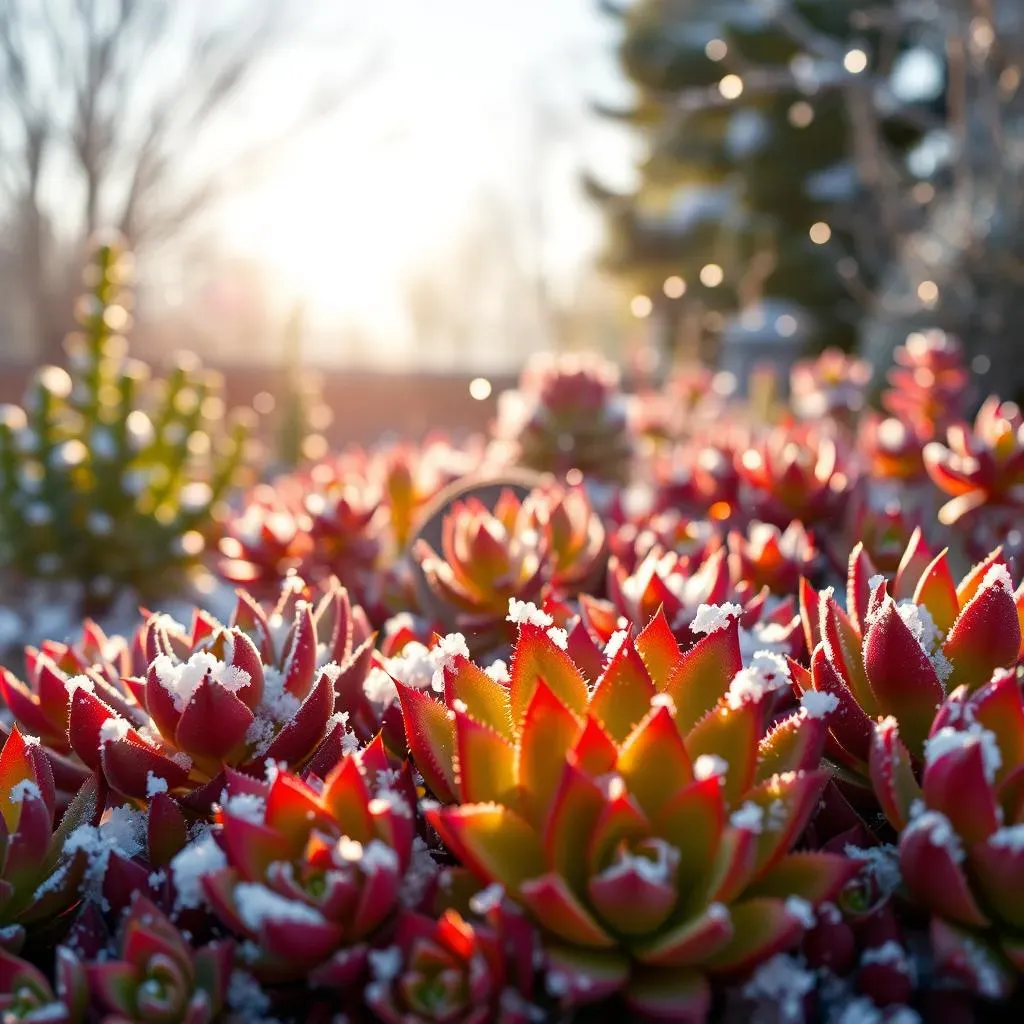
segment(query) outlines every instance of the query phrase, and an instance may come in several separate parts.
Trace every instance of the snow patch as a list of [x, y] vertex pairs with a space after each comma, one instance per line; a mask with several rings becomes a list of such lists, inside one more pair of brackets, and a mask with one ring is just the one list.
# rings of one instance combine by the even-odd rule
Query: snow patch
[[701, 634], [709, 634], [726, 628], [734, 618], [738, 619], [742, 612], [741, 606], [734, 603], [725, 603], [721, 605], [700, 604], [690, 626], [691, 632]]
[[251, 680], [249, 673], [240, 668], [226, 664], [207, 651], [197, 651], [185, 662], [181, 662], [167, 655], [160, 655], [151, 663], [158, 682], [171, 697], [176, 711], [183, 712], [200, 685], [206, 678], [233, 693], [248, 685]]
[[535, 603], [522, 601], [510, 597], [506, 621], [520, 626], [529, 624], [542, 628], [546, 628], [554, 624], [554, 620], [552, 616], [542, 611]]
[[262, 925], [268, 921], [277, 923], [284, 922], [316, 926], [324, 923], [324, 918], [318, 911], [304, 903], [283, 897], [261, 884], [245, 882], [236, 886], [234, 894], [235, 903], [244, 926], [254, 932], [258, 932]]
[[804, 711], [809, 718], [822, 718], [835, 711], [839, 704], [839, 700], [835, 695], [821, 691], [809, 690], [803, 693], [801, 704]]
[[199, 907], [203, 900], [202, 878], [227, 867], [226, 857], [215, 841], [211, 833], [207, 832], [176, 855], [169, 864], [176, 891], [176, 908]]
[[991, 785], [1002, 763], [1002, 756], [995, 734], [975, 721], [963, 731], [950, 726], [945, 726], [924, 742], [926, 768], [931, 766], [944, 756], [952, 751], [963, 750], [980, 744], [985, 778]]

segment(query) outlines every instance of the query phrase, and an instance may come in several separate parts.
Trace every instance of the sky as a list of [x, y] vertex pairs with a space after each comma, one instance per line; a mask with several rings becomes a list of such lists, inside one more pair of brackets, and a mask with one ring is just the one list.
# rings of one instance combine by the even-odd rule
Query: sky
[[[273, 268], [279, 293], [305, 301], [315, 322], [347, 321], [372, 328], [374, 334], [391, 340], [403, 333], [402, 296], [409, 275], [438, 258], [479, 212], [483, 196], [498, 194], [517, 204], [539, 191], [550, 218], [545, 260], [564, 281], [600, 244], [601, 221], [579, 192], [579, 170], [595, 170], [612, 183], [627, 184], [633, 155], [622, 129], [587, 115], [589, 98], [621, 99], [624, 87], [614, 64], [615, 24], [596, 12], [596, 0], [375, 0], [354, 17], [351, 41], [328, 55], [329, 75], [348, 76], [355, 62], [371, 60], [373, 69], [350, 101], [274, 163], [264, 178], [219, 210], [218, 226], [227, 248], [264, 260]], [[263, 75], [260, 118], [286, 115], [309, 70], [322, 56], [300, 46], [285, 54]], [[555, 111], [561, 126], [543, 146], [545, 172], [540, 176], [530, 163], [538, 108]], [[338, 9], [337, 0], [305, 0], [325, 16]]]

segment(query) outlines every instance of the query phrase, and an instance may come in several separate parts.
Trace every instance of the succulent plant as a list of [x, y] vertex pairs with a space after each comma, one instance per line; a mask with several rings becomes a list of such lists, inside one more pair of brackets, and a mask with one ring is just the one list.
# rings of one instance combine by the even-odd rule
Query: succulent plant
[[53, 987], [45, 974], [34, 965], [0, 948], [0, 1017], [6, 1024], [21, 1021], [55, 1024], [81, 1024], [88, 1005], [88, 993], [82, 972], [76, 959], [63, 950], [58, 950], [56, 966], [57, 983]]
[[77, 643], [43, 642], [39, 648], [25, 647], [26, 682], [22, 682], [8, 669], [0, 666], [0, 695], [14, 719], [25, 732], [36, 736], [48, 755], [58, 795], [66, 797], [78, 790], [90, 774], [89, 769], [75, 756], [68, 737], [68, 682], [73, 677], [88, 674], [97, 675], [115, 691], [126, 694], [120, 680], [145, 667], [135, 661], [133, 646], [120, 637], [108, 637], [95, 622], [86, 620]]
[[103, 809], [103, 796], [93, 779], [87, 782], [67, 810], [55, 831], [54, 782], [47, 757], [34, 738], [25, 738], [15, 725], [8, 735], [0, 754], [0, 864], [0, 947], [17, 953], [25, 939], [26, 928], [45, 922], [49, 924], [78, 900], [78, 886], [87, 867], [83, 852], [65, 850], [65, 840], [78, 826], [98, 819]]
[[260, 597], [276, 593], [289, 573], [294, 571], [314, 583], [324, 583], [335, 576], [363, 602], [375, 586], [374, 574], [381, 550], [379, 503], [325, 461], [302, 473], [277, 479], [271, 484], [261, 484], [252, 490], [238, 514], [228, 519], [218, 543], [220, 556], [216, 569], [223, 578], [248, 589]]
[[663, 616], [656, 617], [634, 640], [622, 633], [599, 678], [591, 685], [553, 635], [535, 620], [522, 622], [508, 685], [497, 682], [466, 658], [456, 656], [445, 669], [444, 704], [410, 688], [398, 686], [411, 751], [427, 785], [444, 805], [428, 811], [428, 818], [452, 852], [486, 884], [499, 884], [538, 923], [546, 944], [549, 990], [569, 1004], [597, 1000], [622, 989], [631, 1008], [650, 1011], [671, 1006], [676, 1019], [701, 1020], [709, 1006], [708, 974], [744, 969], [797, 942], [813, 916], [811, 904], [834, 896], [857, 867], [834, 855], [788, 852], [813, 812], [827, 777], [816, 769], [825, 730], [825, 720], [799, 709], [765, 732], [778, 687], [787, 683], [786, 661], [762, 654], [749, 669], [741, 669], [737, 618], [721, 613], [718, 626], [682, 656]]
[[99, 243], [85, 278], [90, 290], [78, 311], [82, 330], [67, 339], [72, 372], [53, 366], [40, 369], [26, 396], [24, 409], [10, 405], [0, 411], [0, 565], [23, 577], [71, 581], [82, 588], [84, 608], [103, 609], [124, 586], [147, 598], [166, 596], [182, 585], [185, 574], [196, 566], [211, 535], [215, 517], [242, 464], [246, 426], [241, 418], [226, 419], [219, 379], [191, 357], [181, 357], [168, 380], [149, 384], [146, 364], [127, 358], [123, 334], [130, 322], [128, 297], [124, 290], [130, 270], [129, 256], [115, 243]]
[[861, 780], [866, 777], [874, 720], [887, 715], [899, 722], [901, 735], [915, 757], [921, 757], [936, 709], [949, 690], [963, 685], [969, 692], [984, 685], [995, 669], [1015, 665], [1020, 653], [1021, 631], [1016, 600], [1007, 568], [996, 551], [957, 585], [952, 578], [945, 551], [932, 559], [917, 532], [892, 585], [874, 569], [860, 544], [851, 553], [846, 611], [829, 591], [818, 593], [805, 583], [801, 591], [801, 609], [811, 657], [810, 672], [797, 672], [795, 680], [799, 689], [816, 691], [836, 704], [837, 712], [831, 719], [827, 754]]
[[1016, 404], [989, 397], [979, 410], [972, 429], [961, 423], [951, 425], [946, 432], [947, 444], [932, 440], [923, 449], [924, 464], [931, 479], [951, 499], [939, 510], [938, 518], [944, 525], [954, 525], [966, 516], [984, 511], [988, 513], [1003, 512], [1009, 525], [1014, 526], [1024, 504], [1024, 417]]
[[518, 390], [503, 393], [499, 398], [499, 413], [494, 432], [499, 444], [509, 449], [510, 459], [523, 466], [563, 477], [571, 470], [577, 470], [596, 480], [624, 482], [629, 470], [631, 441], [627, 426], [626, 400], [620, 389], [619, 368], [595, 353], [568, 353], [557, 356], [542, 353], [529, 359], [521, 377]]
[[796, 593], [801, 576], [811, 576], [819, 557], [812, 538], [799, 521], [795, 520], [783, 530], [769, 524], [753, 522], [745, 532], [731, 531], [728, 538], [730, 572], [733, 584], [739, 594], [754, 595], [766, 587], [773, 595], [784, 597]]
[[790, 372], [790, 393], [793, 410], [803, 419], [818, 420], [830, 417], [844, 421], [864, 407], [866, 389], [871, 376], [871, 365], [864, 360], [850, 356], [838, 349], [832, 348], [826, 350], [813, 359], [801, 360], [794, 364]]
[[306, 781], [286, 771], [274, 771], [267, 782], [232, 773], [227, 776], [226, 797], [216, 816], [226, 866], [203, 877], [202, 884], [208, 901], [226, 927], [257, 945], [260, 954], [252, 966], [256, 973], [271, 980], [308, 977], [311, 983], [341, 989], [358, 980], [365, 969], [371, 945], [402, 908], [403, 881], [413, 862], [416, 795], [408, 765], [395, 771], [379, 739], [362, 750], [345, 756], [319, 781]]
[[989, 682], [971, 692], [967, 686], [957, 687], [937, 712], [923, 747], [919, 783], [914, 765], [918, 763], [895, 718], [885, 718], [874, 729], [870, 754], [871, 777], [880, 804], [899, 835], [899, 861], [904, 885], [912, 898], [931, 915], [931, 940], [941, 969], [989, 999], [1008, 995], [1024, 966], [1024, 947], [1020, 937], [1024, 924], [1024, 806], [1021, 783], [1024, 773], [1024, 701], [1015, 672], [997, 671]]
[[450, 908], [436, 918], [408, 910], [395, 923], [393, 945], [370, 954], [370, 965], [376, 979], [365, 987], [365, 1002], [376, 1018], [386, 1024], [407, 1024], [410, 1020], [443, 1021], [452, 1024], [527, 1024], [544, 1016], [531, 1002], [535, 971], [533, 930], [504, 904], [486, 912], [486, 922], [468, 919]]
[[833, 518], [841, 506], [844, 496], [853, 483], [839, 442], [820, 429], [804, 426], [799, 427], [782, 425], [772, 429], [737, 455], [736, 467], [756, 517], [785, 529], [792, 520], [799, 520], [808, 528]]
[[957, 339], [939, 330], [913, 333], [894, 353], [895, 365], [888, 372], [889, 389], [882, 394], [882, 403], [890, 413], [910, 426], [919, 442], [926, 442], [941, 434], [945, 427], [961, 419], [965, 411], [965, 403], [970, 377], [963, 361], [963, 350]]
[[210, 1024], [222, 1018], [234, 956], [233, 942], [219, 939], [195, 950], [169, 919], [147, 898], [137, 893], [120, 926], [115, 952], [110, 958], [79, 966], [96, 1009], [108, 1014], [104, 1019], [150, 1024]]
[[337, 583], [313, 609], [302, 581], [290, 577], [271, 615], [242, 591], [230, 626], [224, 626], [204, 612], [196, 612], [188, 629], [160, 615], [149, 616], [138, 638], [144, 655], [145, 675], [126, 678], [120, 691], [95, 673], [71, 678], [66, 684], [68, 742], [83, 764], [102, 774], [114, 791], [142, 800], [155, 790], [194, 794], [194, 800], [210, 802], [219, 792], [225, 766], [260, 773], [267, 757], [298, 768], [318, 754], [338, 756], [346, 743], [355, 742], [346, 729], [344, 714], [335, 714], [336, 688], [347, 689], [346, 673], [361, 674], [370, 666], [366, 648], [352, 649], [352, 617], [344, 592]]
[[602, 572], [606, 552], [605, 531], [583, 488], [552, 485], [532, 490], [522, 501], [509, 489], [503, 492], [491, 513], [481, 501], [472, 497], [454, 503], [443, 519], [441, 555], [421, 537], [413, 552], [438, 607], [436, 611], [480, 649], [495, 646], [511, 634], [505, 622], [510, 600], [533, 602], [548, 590], [559, 598], [575, 595]]

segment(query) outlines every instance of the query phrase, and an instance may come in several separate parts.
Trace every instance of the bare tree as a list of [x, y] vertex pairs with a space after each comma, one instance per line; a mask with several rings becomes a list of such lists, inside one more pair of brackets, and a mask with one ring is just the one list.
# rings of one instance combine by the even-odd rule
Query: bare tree
[[[6, 206], [23, 274], [24, 295], [31, 305], [37, 351], [48, 359], [58, 352], [69, 292], [85, 238], [102, 226], [116, 227], [138, 253], [150, 253], [189, 234], [226, 191], [249, 183], [281, 148], [348, 98], [369, 67], [364, 65], [316, 77], [305, 66], [288, 80], [294, 93], [283, 116], [252, 109], [261, 73], [292, 46], [321, 47], [338, 68], [339, 31], [309, 33], [314, 8], [281, 0], [252, 0], [240, 5], [171, 0], [5, 0], [0, 5], [0, 201]], [[231, 133], [241, 125], [258, 125], [257, 129]]]

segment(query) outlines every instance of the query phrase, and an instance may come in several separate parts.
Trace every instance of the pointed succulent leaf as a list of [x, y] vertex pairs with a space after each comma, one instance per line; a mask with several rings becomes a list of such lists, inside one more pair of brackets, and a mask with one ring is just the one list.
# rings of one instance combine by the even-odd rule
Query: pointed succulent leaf
[[920, 752], [937, 709], [944, 698], [945, 692], [931, 661], [898, 612], [894, 601], [887, 600], [874, 618], [865, 639], [864, 660], [871, 687], [882, 713], [895, 715], [899, 719], [901, 735], [912, 751]]
[[513, 811], [496, 804], [466, 805], [428, 810], [428, 820], [439, 832], [456, 855], [485, 882], [502, 884], [511, 895], [517, 896], [523, 881], [542, 875], [546, 869], [544, 853], [537, 835], [525, 820]]
[[510, 711], [513, 724], [520, 722], [538, 681], [543, 679], [555, 695], [573, 712], [580, 715], [585, 713], [588, 701], [588, 686], [579, 670], [566, 653], [557, 646], [540, 627], [528, 623], [521, 625], [510, 668]]
[[749, 970], [778, 953], [794, 946], [804, 933], [804, 924], [787, 908], [785, 900], [766, 897], [758, 897], [734, 904], [729, 908], [733, 927], [733, 938], [725, 947], [709, 957], [705, 964], [710, 971], [731, 973]]
[[427, 785], [436, 798], [445, 802], [455, 802], [457, 789], [453, 761], [455, 749], [454, 726], [447, 709], [429, 695], [417, 689], [396, 683], [409, 749]]
[[943, 549], [924, 571], [913, 594], [913, 600], [915, 604], [923, 605], [928, 611], [937, 628], [944, 634], [951, 628], [959, 613], [956, 585], [949, 567], [947, 553], [948, 549]]
[[739, 643], [739, 624], [733, 615], [727, 625], [704, 636], [684, 654], [671, 673], [664, 690], [671, 698], [677, 710], [677, 721], [680, 729], [685, 733], [711, 711], [726, 691], [735, 675], [743, 667]]
[[635, 725], [646, 715], [656, 691], [640, 657], [628, 638], [620, 647], [597, 682], [589, 702], [588, 713], [598, 719], [615, 742], [622, 742], [629, 734]]
[[457, 783], [460, 802], [479, 803], [495, 802], [519, 810], [514, 746], [488, 726], [477, 722], [467, 713], [455, 711], [455, 739], [458, 769]]

